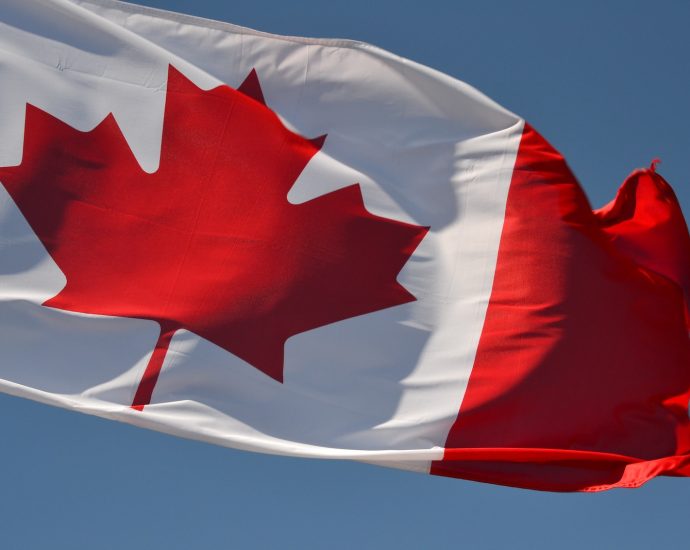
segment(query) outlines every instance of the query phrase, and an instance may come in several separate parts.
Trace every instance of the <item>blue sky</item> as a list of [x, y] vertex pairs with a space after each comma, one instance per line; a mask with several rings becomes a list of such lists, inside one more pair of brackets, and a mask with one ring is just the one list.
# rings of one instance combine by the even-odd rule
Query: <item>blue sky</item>
[[[687, 548], [690, 511], [690, 480], [662, 478], [636, 490], [619, 490], [595, 495], [539, 493], [401, 472], [359, 464], [293, 459], [244, 453], [179, 439], [0, 395], [3, 486], [0, 508], [2, 548], [327, 548]], [[441, 70], [471, 84], [527, 120], [564, 153], [596, 208], [609, 201], [628, 172], [660, 156], [659, 170], [675, 188], [686, 213], [690, 211], [690, 5], [687, 1], [556, 2], [550, 1], [375, 1], [255, 0], [243, 3], [206, 0], [141, 0], [148, 5], [228, 21], [273, 33], [361, 39]]]

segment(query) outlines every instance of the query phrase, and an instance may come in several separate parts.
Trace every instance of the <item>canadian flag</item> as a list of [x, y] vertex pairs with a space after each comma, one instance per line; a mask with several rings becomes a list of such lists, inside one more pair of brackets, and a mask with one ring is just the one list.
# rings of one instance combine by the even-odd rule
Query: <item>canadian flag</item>
[[0, 14], [0, 391], [181, 436], [239, 449], [307, 457], [346, 458], [441, 475], [536, 489], [565, 491], [637, 486], [657, 475], [690, 476], [690, 236], [674, 192], [653, 167], [633, 172], [610, 204], [594, 212], [562, 157], [531, 126], [462, 82], [364, 43], [276, 36], [230, 25], [108, 0], [4, 0]]

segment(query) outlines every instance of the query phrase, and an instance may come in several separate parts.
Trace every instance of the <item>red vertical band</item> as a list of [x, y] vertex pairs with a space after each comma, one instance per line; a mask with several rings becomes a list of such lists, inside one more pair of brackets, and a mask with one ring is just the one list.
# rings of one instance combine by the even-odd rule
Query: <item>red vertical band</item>
[[[434, 463], [431, 473], [547, 490], [593, 490], [615, 485], [636, 485], [663, 471], [687, 475], [690, 432], [687, 403], [690, 396], [690, 349], [683, 294], [689, 291], [690, 240], [680, 208], [668, 185], [651, 170], [636, 172], [628, 179], [615, 203], [595, 214], [562, 156], [526, 124], [509, 192], [493, 288], [475, 361], [461, 409], [447, 439], [445, 459]], [[463, 461], [463, 449], [502, 449], [500, 461]], [[543, 449], [536, 461], [511, 460], [511, 450]], [[592, 452], [622, 456], [619, 462], [592, 459]], [[654, 461], [655, 467], [630, 466], [641, 462]]]

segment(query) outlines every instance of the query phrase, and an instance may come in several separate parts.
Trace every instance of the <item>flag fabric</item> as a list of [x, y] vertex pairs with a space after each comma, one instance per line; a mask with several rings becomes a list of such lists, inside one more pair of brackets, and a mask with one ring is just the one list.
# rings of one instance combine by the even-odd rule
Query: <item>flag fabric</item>
[[365, 43], [271, 35], [228, 24], [107, 0], [5, 0], [0, 7], [0, 391], [188, 438], [239, 449], [306, 457], [350, 459], [434, 474], [542, 490], [585, 491], [637, 486], [657, 475], [690, 476], [690, 238], [677, 198], [654, 166], [633, 172], [610, 205], [594, 211], [561, 155], [527, 123], [462, 82]]

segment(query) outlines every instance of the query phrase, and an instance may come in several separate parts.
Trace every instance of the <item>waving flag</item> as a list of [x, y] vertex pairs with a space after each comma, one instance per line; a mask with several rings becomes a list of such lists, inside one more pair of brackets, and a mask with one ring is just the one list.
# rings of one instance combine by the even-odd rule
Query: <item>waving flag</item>
[[369, 45], [355, 42], [275, 36], [230, 25], [108, 0], [6, 0], [0, 7], [0, 391], [185, 437], [241, 449], [297, 456], [351, 459], [448, 476], [545, 490], [589, 490], [639, 485], [655, 475], [690, 476], [690, 236], [674, 193], [653, 167], [632, 173], [612, 203], [594, 212], [562, 157], [530, 126], [464, 83]]

